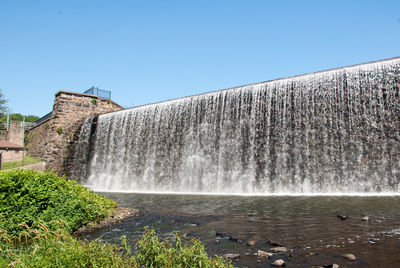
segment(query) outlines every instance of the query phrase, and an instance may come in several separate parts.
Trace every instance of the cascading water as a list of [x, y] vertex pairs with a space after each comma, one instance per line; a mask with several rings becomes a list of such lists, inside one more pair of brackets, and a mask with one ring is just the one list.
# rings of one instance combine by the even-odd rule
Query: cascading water
[[282, 193], [399, 193], [400, 167], [400, 58], [388, 60], [283, 79], [198, 95], [134, 108], [87, 119], [82, 127], [80, 138], [77, 142], [73, 177], [97, 191], [177, 192], [255, 194]]

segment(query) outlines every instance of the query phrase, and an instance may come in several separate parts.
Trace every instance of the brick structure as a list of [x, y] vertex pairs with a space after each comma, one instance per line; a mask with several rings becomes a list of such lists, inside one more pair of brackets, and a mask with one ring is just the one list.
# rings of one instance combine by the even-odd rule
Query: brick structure
[[48, 119], [41, 122], [27, 133], [27, 141], [28, 155], [34, 156], [39, 158], [46, 162], [46, 168], [54, 171], [59, 174], [69, 174], [68, 158], [71, 154], [71, 146], [77, 136], [77, 133], [86, 118], [96, 115], [117, 111], [123, 109], [123, 107], [108, 99], [100, 99], [95, 95], [65, 91], [60, 91], [55, 94], [53, 110]]

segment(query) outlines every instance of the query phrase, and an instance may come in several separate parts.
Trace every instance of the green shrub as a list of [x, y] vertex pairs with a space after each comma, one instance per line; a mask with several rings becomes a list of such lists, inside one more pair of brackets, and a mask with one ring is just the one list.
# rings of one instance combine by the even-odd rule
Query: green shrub
[[108, 199], [93, 192], [71, 180], [67, 181], [65, 177], [60, 177], [50, 172], [35, 172], [31, 170], [26, 170], [18, 169], [16, 170], [0, 172], [0, 228], [6, 231], [12, 238], [17, 238], [22, 236], [25, 229], [18, 223], [24, 223], [30, 228], [37, 228], [41, 222], [48, 225], [52, 231], [59, 227], [51, 223], [55, 220], [61, 220], [65, 222], [64, 228], [67, 232], [71, 232], [83, 225], [93, 221], [98, 221], [108, 216], [118, 204], [113, 201]]
[[91, 100], [92, 104], [95, 104], [93, 105], [97, 104], [97, 99], [96, 98], [92, 98]]
[[135, 263], [135, 259], [127, 254], [128, 250], [121, 249], [115, 245], [107, 243], [103, 243], [97, 240], [91, 242], [78, 240], [63, 230], [52, 231], [48, 231], [46, 226], [42, 225], [39, 229], [34, 229], [26, 228], [26, 234], [35, 237], [30, 245], [16, 244], [5, 234], [0, 234], [0, 267], [88, 267], [140, 267]]
[[219, 256], [212, 258], [208, 256], [203, 243], [201, 241], [194, 239], [183, 245], [179, 236], [177, 236], [173, 245], [166, 240], [161, 242], [154, 233], [154, 230], [149, 231], [147, 228], [137, 245], [138, 252], [135, 258], [137, 263], [146, 267], [233, 267], [228, 261]]
[[122, 242], [120, 246], [102, 242], [95, 240], [91, 242], [78, 240], [63, 230], [49, 231], [46, 225], [42, 224], [38, 229], [34, 229], [24, 226], [26, 235], [34, 237], [31, 244], [20, 244], [16, 243], [4, 232], [0, 234], [0, 267], [8, 267], [12, 266], [25, 267], [142, 267], [217, 267], [233, 267], [229, 261], [217, 256], [214, 258], [208, 257], [203, 244], [197, 240], [192, 240], [183, 246], [178, 236], [173, 246], [167, 241], [160, 242], [154, 232], [146, 230], [144, 234], [138, 242], [138, 248], [139, 252], [132, 256], [131, 249], [128, 245], [125, 237], [122, 237]]
[[63, 132], [63, 128], [62, 127], [58, 127], [56, 130], [56, 132], [59, 134], [57, 135], [61, 135]]

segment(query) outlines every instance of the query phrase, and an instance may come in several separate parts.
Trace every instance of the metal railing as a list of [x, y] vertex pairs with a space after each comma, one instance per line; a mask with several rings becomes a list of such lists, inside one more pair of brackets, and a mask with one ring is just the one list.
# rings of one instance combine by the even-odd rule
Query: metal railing
[[110, 99], [111, 99], [111, 91], [104, 90], [97, 87], [91, 87], [91, 88], [85, 91], [84, 93], [89, 94], [95, 95], [99, 97], [99, 98]]

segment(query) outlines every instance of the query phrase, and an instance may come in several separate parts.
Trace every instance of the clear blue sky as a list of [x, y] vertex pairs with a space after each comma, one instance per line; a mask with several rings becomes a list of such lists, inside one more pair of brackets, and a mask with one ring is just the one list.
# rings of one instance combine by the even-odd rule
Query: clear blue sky
[[0, 86], [13, 113], [32, 114], [42, 116], [51, 111], [55, 94], [58, 90], [83, 91], [94, 85], [112, 91], [112, 99], [122, 105], [128, 107], [256, 82], [386, 58], [400, 56], [400, 0], [317, 1], [243, 1], [186, 1], [60, 0], [0, 0]]

